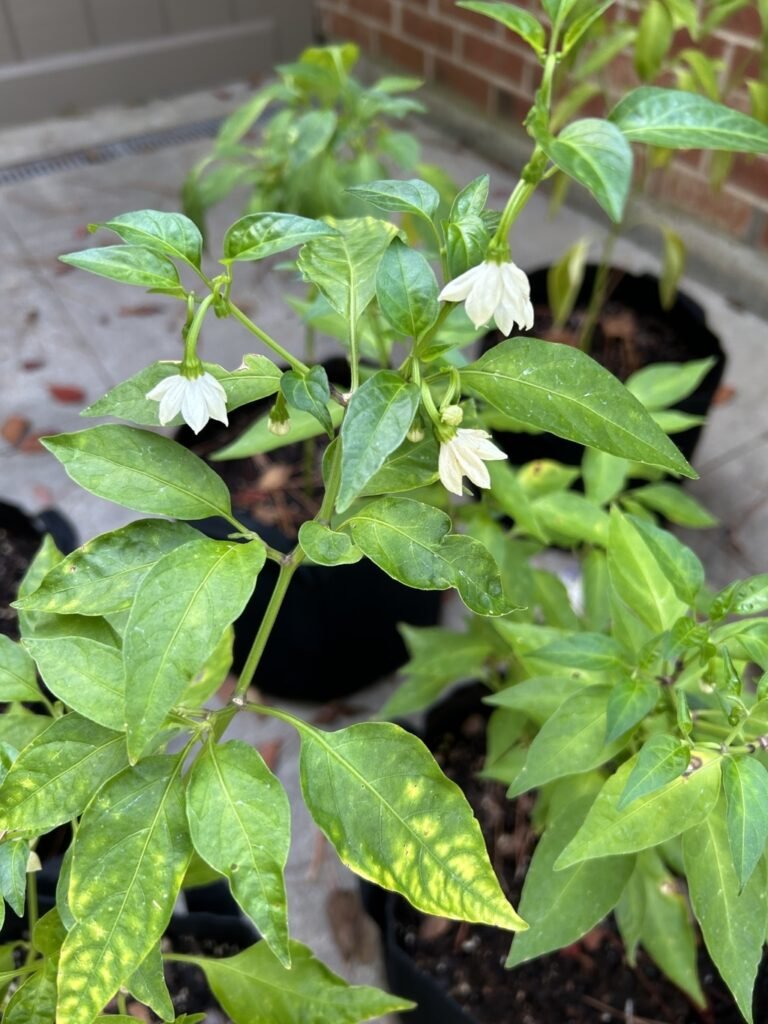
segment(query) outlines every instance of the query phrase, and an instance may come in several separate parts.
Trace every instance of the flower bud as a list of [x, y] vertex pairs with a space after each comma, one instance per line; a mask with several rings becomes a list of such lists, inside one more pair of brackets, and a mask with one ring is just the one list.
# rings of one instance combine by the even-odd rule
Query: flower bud
[[407, 439], [412, 443], [417, 443], [423, 440], [425, 435], [421, 423], [415, 422], [410, 428], [407, 433]]
[[460, 406], [455, 404], [448, 406], [441, 411], [441, 418], [442, 422], [450, 426], [457, 427], [463, 422], [464, 414]]
[[288, 434], [291, 428], [290, 418], [288, 406], [282, 393], [278, 393], [275, 402], [270, 411], [268, 418], [268, 429], [274, 436], [284, 436]]
[[290, 418], [282, 419], [284, 420], [274, 419], [270, 413], [268, 420], [268, 429], [274, 436], [285, 436], [290, 432], [291, 426]]

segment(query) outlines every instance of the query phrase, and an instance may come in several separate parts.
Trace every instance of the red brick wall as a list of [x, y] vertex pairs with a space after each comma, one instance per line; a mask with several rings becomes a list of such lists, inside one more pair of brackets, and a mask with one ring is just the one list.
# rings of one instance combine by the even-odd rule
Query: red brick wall
[[[539, 67], [527, 44], [500, 24], [455, 6], [454, 0], [315, 0], [322, 32], [329, 39], [350, 39], [359, 43], [364, 52], [448, 89], [487, 115], [508, 118], [516, 131], [529, 107], [539, 78]], [[709, 154], [696, 151], [682, 154], [665, 173], [650, 176], [648, 187], [649, 194], [701, 219], [748, 244], [768, 250], [768, 157], [738, 157], [724, 187], [714, 192], [708, 178]], [[742, 77], [757, 76], [757, 41], [762, 27], [754, 4], [730, 16], [704, 48], [724, 61], [726, 76], [738, 69]], [[612, 67], [606, 99], [610, 106], [622, 92], [639, 84], [630, 55], [622, 55]], [[728, 102], [742, 109], [749, 110], [747, 88], [737, 89]], [[618, 0], [617, 6], [634, 17], [642, 4], [636, 0]], [[675, 49], [695, 46], [683, 30], [675, 37]], [[588, 111], [592, 115], [606, 112], [605, 104], [595, 102]], [[541, 6], [532, 0], [516, 0], [521, 5], [539, 11]]]

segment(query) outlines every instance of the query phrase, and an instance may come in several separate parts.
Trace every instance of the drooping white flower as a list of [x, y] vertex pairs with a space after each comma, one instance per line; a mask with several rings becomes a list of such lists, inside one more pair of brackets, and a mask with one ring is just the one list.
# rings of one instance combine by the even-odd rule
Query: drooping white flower
[[458, 428], [454, 436], [440, 444], [438, 467], [440, 480], [445, 488], [458, 496], [462, 495], [462, 477], [465, 476], [478, 487], [489, 488], [491, 483], [488, 468], [483, 464], [487, 461], [501, 460], [508, 457], [490, 439], [491, 435], [486, 430]]
[[516, 322], [525, 331], [533, 326], [534, 316], [530, 296], [530, 287], [527, 275], [511, 261], [500, 263], [490, 260], [475, 266], [448, 283], [441, 291], [438, 299], [456, 302], [464, 301], [466, 313], [476, 328], [487, 325], [493, 317], [499, 330], [506, 336], [510, 334]]
[[197, 377], [188, 377], [181, 374], [168, 376], [146, 394], [146, 398], [160, 403], [158, 416], [161, 424], [166, 426], [178, 413], [197, 435], [211, 418], [228, 425], [226, 405], [226, 392], [217, 379], [208, 372], [204, 372]]

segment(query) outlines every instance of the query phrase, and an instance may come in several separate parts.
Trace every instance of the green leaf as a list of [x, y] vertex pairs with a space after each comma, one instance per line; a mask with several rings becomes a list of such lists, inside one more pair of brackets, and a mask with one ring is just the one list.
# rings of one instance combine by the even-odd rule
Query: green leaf
[[579, 350], [569, 346], [528, 338], [513, 338], [498, 344], [460, 372], [463, 385], [471, 393], [483, 399], [500, 412], [535, 427], [631, 460], [657, 465], [685, 476], [696, 475], [680, 453], [637, 401], [614, 377]]
[[626, 786], [617, 804], [617, 810], [622, 811], [634, 801], [656, 791], [676, 779], [680, 778], [688, 768], [691, 756], [690, 748], [677, 738], [664, 734], [657, 734], [650, 737], [637, 755], [637, 759], [627, 779]]
[[695, 93], [647, 86], [632, 91], [621, 100], [610, 114], [610, 120], [618, 126], [630, 142], [642, 142], [658, 146], [678, 149], [697, 148], [759, 153], [768, 152], [768, 127], [755, 119]]
[[688, 775], [678, 777], [664, 786], [638, 798], [621, 810], [618, 805], [638, 759], [637, 754], [626, 762], [608, 779], [591, 808], [583, 825], [557, 862], [557, 869], [568, 867], [583, 860], [635, 852], [655, 846], [699, 824], [715, 806], [720, 788], [720, 758], [707, 753], [696, 753], [698, 767]]
[[626, 381], [626, 386], [649, 411], [662, 410], [686, 398], [696, 390], [713, 366], [715, 361], [713, 357], [681, 363], [659, 363], [646, 366], [632, 374]]
[[498, 568], [485, 547], [469, 537], [450, 533], [451, 522], [449, 517], [438, 509], [413, 500], [399, 497], [385, 497], [373, 500], [344, 523], [344, 529], [349, 530], [353, 540], [363, 553], [388, 574], [408, 586], [426, 590], [443, 590], [455, 586], [467, 607], [481, 615], [500, 615], [509, 611], [504, 595]]
[[[360, 496], [367, 496], [398, 493], [428, 486], [436, 482], [438, 478], [438, 443], [430, 430], [421, 441], [412, 442], [407, 439], [386, 459], [382, 466], [371, 478], [361, 492]], [[500, 464], [492, 463], [492, 467]]]
[[223, 121], [219, 129], [215, 144], [217, 151], [225, 152], [231, 147], [236, 145], [250, 130], [272, 100], [280, 98], [280, 87], [278, 83], [273, 83], [257, 92], [240, 106]]
[[73, 433], [42, 439], [42, 443], [63, 465], [69, 476], [83, 488], [98, 496], [144, 513], [167, 515], [182, 519], [199, 519], [217, 515], [228, 516], [231, 511], [230, 496], [225, 484], [201, 459], [172, 440], [148, 431], [117, 425], [103, 425]]
[[618, 595], [654, 633], [660, 633], [670, 628], [676, 620], [686, 612], [686, 606], [676, 594], [672, 586], [648, 547], [639, 530], [614, 507], [611, 511], [608, 554], [608, 566], [612, 586]]
[[582, 862], [562, 871], [554, 871], [554, 864], [561, 852], [572, 839], [582, 822], [591, 802], [591, 796], [574, 801], [558, 815], [539, 840], [526, 873], [519, 909], [530, 926], [528, 931], [516, 935], [505, 966], [509, 968], [548, 952], [570, 945], [597, 925], [615, 906], [634, 868], [635, 858], [631, 856], [612, 857]]
[[59, 978], [58, 1019], [92, 1021], [121, 986], [126, 984], [159, 941], [169, 921], [191, 853], [185, 817], [179, 758], [150, 757], [137, 766], [124, 770], [103, 787], [83, 814], [74, 844], [68, 902], [76, 920], [62, 947]]
[[546, 48], [546, 32], [535, 16], [528, 11], [511, 3], [503, 2], [489, 2], [489, 0], [459, 0], [458, 6], [496, 20], [525, 40], [538, 56], [542, 56]]
[[255, 924], [275, 955], [286, 968], [291, 966], [284, 873], [290, 842], [290, 805], [284, 789], [256, 750], [242, 741], [232, 740], [220, 746], [209, 742], [195, 760], [187, 790], [187, 815], [194, 847], [203, 859], [228, 879], [235, 898]]
[[313, 819], [329, 838], [344, 863], [361, 876], [402, 894], [416, 907], [424, 912], [461, 920], [476, 921], [512, 930], [526, 927], [505, 898], [489, 862], [478, 823], [460, 789], [444, 776], [422, 741], [390, 723], [365, 723], [328, 733], [294, 719], [302, 740], [300, 765], [302, 792]]
[[104, 727], [119, 732], [125, 732], [125, 679], [122, 654], [118, 649], [84, 637], [35, 638], [27, 640], [25, 644], [35, 661], [46, 686], [56, 697], [73, 710]]
[[[176, 1015], [164, 975], [161, 945], [159, 941], [136, 969], [124, 986], [138, 1002], [150, 1007], [163, 1021], [176, 1021]], [[114, 1017], [106, 1017], [107, 1024], [114, 1024]], [[134, 1018], [128, 1018], [129, 1024], [133, 1024]]]
[[671, 16], [666, 5], [660, 0], [649, 0], [641, 15], [635, 47], [634, 58], [635, 70], [642, 81], [646, 82], [654, 79], [659, 74], [663, 61], [669, 50], [673, 39], [674, 29]]
[[672, 309], [677, 295], [679, 284], [685, 269], [687, 254], [687, 249], [684, 241], [676, 232], [667, 226], [663, 226], [661, 230], [663, 242], [663, 258], [659, 281], [659, 291], [662, 308], [667, 311]]
[[587, 5], [583, 13], [575, 18], [567, 28], [565, 34], [563, 44], [563, 54], [567, 54], [588, 30], [592, 24], [604, 14], [613, 4], [616, 0], [600, 0], [600, 2]]
[[418, 340], [431, 328], [439, 314], [438, 287], [435, 275], [425, 257], [418, 251], [404, 244], [398, 238], [394, 238], [379, 265], [376, 281], [376, 292], [380, 311], [396, 332]]
[[605, 546], [608, 540], [609, 520], [608, 514], [579, 493], [564, 492], [548, 494], [535, 500], [532, 504], [533, 513], [541, 529], [556, 539], [567, 544], [576, 544], [585, 543]]
[[62, 262], [104, 277], [124, 283], [142, 286], [154, 292], [160, 292], [179, 297], [184, 296], [184, 290], [176, 267], [168, 258], [140, 245], [117, 245], [95, 248], [58, 257]]
[[89, 230], [94, 231], [100, 228], [112, 230], [122, 238], [124, 242], [140, 246], [158, 253], [181, 259], [195, 267], [200, 267], [203, 240], [199, 229], [190, 219], [179, 213], [167, 213], [149, 209], [122, 214], [105, 222], [89, 225]]
[[[155, 426], [159, 424], [159, 403], [146, 398], [147, 393], [168, 376], [176, 375], [179, 371], [179, 363], [175, 361], [160, 361], [151, 364], [116, 386], [82, 412], [82, 417], [111, 416], [142, 425]], [[231, 372], [216, 364], [203, 362], [203, 368], [218, 380], [226, 392], [226, 405], [230, 412], [241, 406], [274, 394], [280, 386], [281, 370], [266, 356], [249, 354], [243, 357], [243, 367]], [[170, 421], [173, 426], [184, 422], [180, 414]]]
[[591, 243], [589, 239], [580, 239], [567, 249], [559, 260], [550, 266], [547, 272], [547, 300], [554, 316], [555, 325], [561, 327], [565, 325], [572, 313], [583, 282], [586, 263]]
[[431, 221], [438, 208], [440, 200], [438, 192], [428, 183], [419, 179], [409, 179], [407, 180], [380, 180], [350, 187], [348, 191], [374, 206], [385, 211], [410, 213]]
[[567, 125], [555, 139], [543, 134], [536, 139], [546, 154], [558, 168], [585, 187], [614, 222], [620, 223], [629, 192], [633, 169], [633, 155], [628, 141], [619, 129], [609, 121], [596, 118], [586, 118]]
[[668, 531], [662, 529], [647, 521], [631, 515], [628, 519], [641, 537], [679, 598], [687, 604], [693, 604], [705, 581], [705, 572], [702, 564], [694, 552]]
[[402, 670], [407, 678], [389, 698], [378, 714], [379, 718], [392, 718], [422, 710], [431, 704], [447, 685], [457, 681], [475, 678], [484, 674], [486, 661], [493, 652], [493, 646], [486, 638], [469, 633], [459, 633], [439, 627], [417, 627], [401, 624], [399, 628], [407, 645], [411, 658]]
[[503, 512], [512, 517], [521, 528], [534, 537], [545, 542], [549, 539], [538, 522], [534, 506], [512, 467], [501, 461], [495, 461], [488, 464], [488, 469], [491, 481], [491, 494]]
[[125, 737], [73, 713], [56, 719], [19, 754], [0, 787], [1, 829], [44, 832], [69, 821], [81, 813], [102, 784], [126, 765]]
[[226, 232], [223, 242], [223, 263], [228, 264], [237, 261], [257, 260], [279, 253], [318, 238], [325, 238], [338, 235], [336, 228], [325, 222], [288, 213], [258, 212], [246, 216], [235, 222]]
[[579, 0], [541, 0], [542, 5], [553, 24], [558, 21], [562, 24], [567, 18]]
[[330, 566], [341, 564], [352, 564], [358, 562], [363, 556], [361, 551], [356, 547], [347, 534], [334, 530], [314, 520], [303, 523], [300, 528], [298, 538], [302, 549], [310, 560], [316, 564]]
[[449, 221], [454, 221], [468, 215], [480, 216], [485, 208], [489, 192], [490, 178], [488, 174], [482, 174], [475, 178], [457, 193], [450, 210]]
[[225, 680], [233, 662], [234, 628], [230, 625], [223, 632], [213, 652], [189, 682], [179, 700], [180, 704], [186, 708], [195, 707], [200, 708], [213, 696]]
[[659, 513], [675, 524], [696, 528], [709, 527], [717, 524], [718, 520], [702, 505], [678, 486], [666, 482], [646, 485], [631, 491], [631, 497], [650, 509]]
[[709, 610], [710, 617], [714, 619], [723, 617], [728, 614], [750, 615], [764, 611], [768, 608], [768, 573], [763, 573], [741, 580], [735, 581], [716, 595]]
[[292, 143], [288, 149], [285, 170], [286, 176], [295, 175], [303, 169], [305, 173], [310, 169], [306, 166], [316, 157], [332, 144], [332, 138], [338, 122], [338, 116], [334, 110], [326, 109], [311, 109], [297, 118], [291, 128]]
[[292, 370], [287, 371], [281, 376], [280, 387], [283, 395], [290, 406], [307, 413], [314, 417], [332, 439], [334, 429], [328, 406], [330, 399], [330, 390], [326, 370], [318, 365], [309, 369], [308, 373], [304, 375]]
[[225, 628], [239, 616], [253, 591], [257, 576], [265, 561], [265, 548], [261, 542], [242, 543], [201, 539], [166, 554], [148, 573], [138, 588], [127, 626], [124, 651], [126, 686], [132, 697], [126, 704], [129, 756], [133, 762], [138, 759], [193, 676], [213, 652]]
[[[211, 455], [212, 461], [223, 461], [248, 457], [255, 454], [268, 452], [284, 446], [287, 443], [296, 443], [320, 435], [323, 429], [313, 415], [298, 411], [290, 416], [290, 431], [288, 436], [276, 436], [269, 428], [268, 414], [263, 416], [246, 429], [242, 435], [233, 442]], [[338, 403], [333, 401], [328, 404], [329, 414], [335, 429], [342, 421], [345, 409]]]
[[385, 459], [402, 444], [418, 408], [421, 393], [416, 384], [406, 381], [396, 372], [381, 369], [365, 381], [351, 398], [341, 429], [341, 481], [336, 506], [339, 512], [345, 511], [384, 463]]
[[762, 763], [751, 758], [734, 756], [725, 760], [723, 768], [723, 784], [726, 801], [726, 819], [729, 844], [739, 882], [739, 892], [745, 887], [765, 849], [768, 838], [768, 773]]
[[208, 983], [225, 1012], [238, 1024], [326, 1024], [331, 1020], [336, 1024], [353, 1024], [412, 1008], [415, 1004], [372, 987], [351, 985], [333, 973], [313, 955], [309, 948], [293, 940], [290, 944], [291, 968], [287, 969], [278, 961], [265, 942], [259, 942], [233, 957], [212, 959], [206, 957], [190, 958], [205, 972]]
[[298, 266], [305, 279], [316, 285], [334, 309], [353, 327], [375, 295], [377, 271], [380, 261], [397, 231], [395, 225], [373, 218], [357, 218], [336, 222], [340, 233], [332, 237], [312, 240], [302, 247], [298, 260]]
[[8, 743], [16, 750], [22, 750], [42, 732], [50, 726], [51, 722], [50, 716], [34, 714], [19, 705], [12, 705], [0, 717], [0, 743]]
[[54, 1024], [56, 1008], [56, 965], [54, 961], [45, 963], [43, 967], [26, 979], [19, 987], [8, 1002], [3, 1015], [3, 1024]]
[[660, 694], [658, 685], [652, 680], [626, 677], [618, 680], [614, 685], [607, 704], [606, 734], [605, 741], [609, 742], [622, 736], [645, 718], [656, 707]]
[[123, 611], [130, 607], [136, 588], [151, 567], [165, 553], [200, 537], [199, 533], [182, 523], [150, 519], [136, 521], [116, 530], [96, 537], [59, 562], [47, 573], [39, 587], [17, 603], [20, 608], [60, 614], [73, 614], [96, 616]]
[[564, 636], [532, 652], [533, 656], [537, 659], [568, 667], [579, 668], [597, 671], [617, 672], [625, 670], [625, 657], [621, 647], [612, 637], [596, 633], [582, 632]]
[[0, 635], [0, 702], [19, 701], [36, 701], [40, 699], [40, 693], [37, 683], [34, 663], [25, 649], [5, 635]]
[[652, 412], [651, 417], [666, 434], [671, 435], [702, 425], [706, 422], [706, 418], [701, 416], [684, 413], [674, 409]]
[[733, 861], [728, 839], [725, 808], [722, 801], [703, 821], [683, 834], [683, 852], [690, 897], [695, 915], [701, 927], [706, 947], [721, 976], [733, 994], [741, 1012], [748, 1022], [752, 1021], [752, 989], [761, 958], [768, 920], [768, 907], [766, 900], [765, 867], [760, 864], [742, 890]]
[[509, 686], [483, 699], [485, 703], [522, 712], [538, 725], [543, 725], [567, 699], [580, 693], [588, 684], [581, 673], [576, 672], [561, 676], [534, 676]]
[[27, 866], [30, 850], [29, 843], [21, 839], [6, 838], [0, 845], [0, 894], [19, 917], [23, 915], [25, 902]]
[[468, 214], [455, 221], [448, 222], [445, 226], [445, 239], [446, 253], [450, 278], [454, 278], [482, 262], [487, 252], [490, 237], [487, 226], [478, 215]]
[[689, 906], [679, 881], [665, 867], [661, 858], [654, 849], [639, 854], [636, 869], [641, 891], [643, 910], [639, 941], [661, 970], [700, 1007], [707, 1005], [698, 976], [697, 953], [697, 937], [692, 924]]
[[592, 448], [587, 448], [582, 461], [582, 471], [586, 495], [589, 500], [599, 505], [607, 504], [619, 495], [624, 488], [629, 474], [629, 465], [626, 460]]
[[531, 744], [524, 767], [509, 789], [508, 796], [512, 798], [555, 779], [587, 771], [604, 763], [616, 754], [624, 744], [623, 740], [606, 743], [606, 706], [610, 688], [602, 686], [591, 686], [566, 699], [546, 722]]

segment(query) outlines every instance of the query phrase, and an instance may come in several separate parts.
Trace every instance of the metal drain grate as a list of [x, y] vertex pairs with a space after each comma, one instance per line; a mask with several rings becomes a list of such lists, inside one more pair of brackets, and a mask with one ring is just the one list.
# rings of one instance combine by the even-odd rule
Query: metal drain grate
[[106, 143], [100, 143], [71, 152], [6, 166], [0, 168], [0, 186], [22, 182], [54, 173], [104, 163], [125, 156], [151, 152], [159, 149], [215, 136], [223, 118], [217, 117], [202, 121], [145, 133]]

